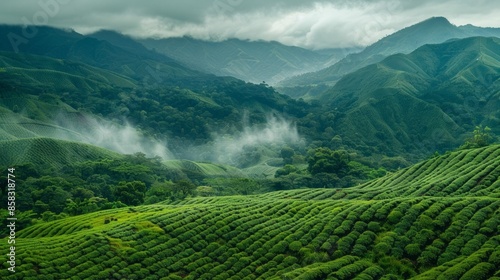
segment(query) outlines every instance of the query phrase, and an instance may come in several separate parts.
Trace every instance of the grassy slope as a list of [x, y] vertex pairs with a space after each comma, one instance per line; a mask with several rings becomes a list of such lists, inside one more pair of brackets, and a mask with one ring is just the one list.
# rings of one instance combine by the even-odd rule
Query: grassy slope
[[[106, 149], [91, 145], [77, 142], [54, 139], [54, 138], [39, 137], [32, 135], [33, 137], [0, 141], [0, 149], [2, 152], [0, 159], [0, 167], [8, 167], [17, 166], [30, 163], [36, 166], [43, 166], [49, 168], [60, 168], [80, 162], [104, 159], [118, 159], [123, 158], [123, 155]], [[248, 175], [235, 167], [219, 164], [194, 162], [185, 160], [171, 160], [162, 162], [169, 171], [187, 175], [190, 179], [199, 179], [219, 177], [248, 177]], [[30, 130], [26, 133], [32, 133]]]
[[[109, 210], [32, 226], [18, 233], [16, 241], [17, 274], [10, 274], [5, 268], [0, 271], [1, 279], [59, 279], [71, 277], [101, 279], [182, 279], [293, 279], [380, 279], [391, 274], [398, 278], [433, 279], [499, 279], [500, 251], [499, 220], [500, 212], [499, 187], [500, 145], [480, 149], [459, 151], [426, 161], [409, 168], [357, 187], [340, 190], [309, 189], [278, 192], [255, 196], [193, 198], [174, 204], [164, 204]], [[7, 241], [0, 244], [0, 254], [7, 254]]]
[[[14, 140], [18, 139], [42, 137], [57, 138], [57, 139], [81, 142], [89, 142], [83, 131], [78, 131], [74, 129], [66, 128], [56, 124], [53, 120], [57, 118], [62, 119], [75, 121], [79, 120], [82, 122], [86, 120], [85, 115], [71, 109], [66, 111], [64, 107], [65, 103], [57, 106], [38, 101], [36, 98], [0, 98], [0, 102], [4, 103], [0, 107], [0, 141]], [[17, 114], [6, 108], [12, 107], [10, 103], [15, 104], [12, 106], [23, 106], [23, 111], [29, 113], [23, 114]], [[33, 118], [27, 118], [28, 115]]]
[[[115, 158], [119, 155], [114, 152], [95, 146], [81, 143], [90, 141], [85, 129], [94, 124], [92, 120], [95, 116], [77, 111], [63, 102], [56, 96], [52, 96], [45, 100], [37, 96], [26, 94], [0, 94], [0, 147], [3, 152], [0, 161], [0, 166], [10, 166], [30, 163], [37, 164], [53, 164], [53, 167], [62, 167], [70, 163], [107, 158]], [[247, 175], [238, 169], [233, 167], [208, 163], [199, 163], [188, 161], [166, 161], [165, 166], [172, 171], [178, 171], [182, 174], [186, 174], [195, 178], [218, 177], [247, 177]], [[186, 90], [186, 94], [205, 102], [218, 106], [210, 99]], [[11, 110], [16, 106], [22, 108], [19, 113], [15, 113]], [[64, 120], [64, 124], [59, 125], [53, 120]]]

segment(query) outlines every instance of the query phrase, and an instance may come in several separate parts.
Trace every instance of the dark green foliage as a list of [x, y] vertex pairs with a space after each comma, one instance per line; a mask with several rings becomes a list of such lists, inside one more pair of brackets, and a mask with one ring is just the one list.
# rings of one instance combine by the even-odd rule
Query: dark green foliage
[[226, 178], [221, 177], [215, 178], [206, 179], [202, 182], [209, 186], [213, 189], [216, 195], [234, 195], [238, 194], [247, 195], [254, 194], [262, 191], [262, 185], [256, 180], [249, 178]]
[[275, 176], [276, 178], [288, 175], [292, 173], [297, 171], [297, 169], [294, 165], [288, 164], [286, 164], [283, 168], [279, 169], [276, 171]]
[[350, 160], [349, 156], [346, 151], [333, 151], [327, 148], [318, 148], [309, 152], [308, 165], [309, 172], [314, 175], [320, 173], [331, 173], [335, 174], [339, 177], [346, 175], [349, 170], [348, 164]]
[[187, 180], [182, 180], [175, 182], [172, 187], [172, 193], [171, 195], [176, 199], [183, 199], [190, 195], [194, 195], [196, 187], [193, 183]]
[[120, 182], [113, 190], [113, 194], [116, 199], [128, 205], [137, 205], [141, 204], [144, 200], [144, 195], [146, 190], [146, 186], [143, 182], [137, 181], [130, 182]]
[[494, 140], [496, 138], [491, 135], [491, 130], [488, 126], [484, 127], [481, 125], [475, 127], [472, 137], [466, 139], [465, 143], [459, 148], [463, 149], [478, 148], [490, 145]]
[[295, 152], [292, 148], [288, 147], [283, 147], [285, 148], [282, 148], [280, 153], [282, 158], [283, 158], [283, 162], [285, 165], [294, 163], [293, 162], [293, 157], [295, 153]]
[[294, 252], [298, 252], [302, 247], [302, 243], [299, 241], [293, 241], [293, 242], [289, 244], [289, 249]]

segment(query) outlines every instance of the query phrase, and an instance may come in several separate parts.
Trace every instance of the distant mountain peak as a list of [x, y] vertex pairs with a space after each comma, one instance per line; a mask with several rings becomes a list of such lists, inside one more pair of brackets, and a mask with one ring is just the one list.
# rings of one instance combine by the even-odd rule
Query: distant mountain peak
[[449, 20], [444, 17], [432, 17], [425, 20], [410, 26], [402, 29], [391, 36], [396, 36], [400, 34], [404, 34], [408, 32], [419, 32], [419, 35], [425, 37], [425, 33], [430, 32], [440, 32], [440, 30], [447, 30], [458, 29], [456, 26], [449, 22]]
[[390, 55], [398, 53], [409, 53], [421, 46], [427, 44], [438, 44], [453, 38], [462, 38], [470, 36], [485, 36], [483, 29], [479, 28], [472, 29], [467, 32], [449, 22], [447, 18], [439, 16], [440, 17], [432, 17], [402, 29], [379, 40], [358, 53], [350, 55], [333, 65], [329, 67], [313, 73], [308, 73], [298, 77], [293, 77], [280, 84], [285, 87], [321, 84], [325, 84], [329, 85], [333, 84], [344, 75], [354, 71], [370, 64], [379, 62], [384, 58]]
[[[436, 16], [438, 17], [432, 17], [425, 20], [421, 22], [420, 23], [420, 24], [425, 23], [442, 24], [452, 25], [447, 18], [440, 16]], [[418, 22], [417, 24], [419, 24]]]

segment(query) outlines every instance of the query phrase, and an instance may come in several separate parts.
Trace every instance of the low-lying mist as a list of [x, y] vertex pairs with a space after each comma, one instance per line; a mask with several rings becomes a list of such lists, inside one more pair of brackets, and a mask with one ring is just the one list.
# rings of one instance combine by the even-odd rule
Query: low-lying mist
[[[90, 144], [118, 152], [124, 154], [133, 154], [139, 152], [146, 154], [149, 157], [159, 156], [166, 160], [174, 158], [172, 154], [168, 149], [166, 141], [159, 140], [144, 136], [140, 131], [128, 123], [121, 125], [88, 117], [86, 117], [77, 123], [60, 117], [57, 121], [58, 125], [78, 132], [83, 136], [81, 141]], [[64, 135], [56, 135], [57, 138], [64, 138]]]
[[211, 142], [205, 145], [190, 148], [186, 151], [185, 156], [193, 160], [214, 162], [238, 166], [243, 166], [242, 161], [249, 162], [253, 160], [245, 157], [251, 157], [258, 161], [257, 157], [260, 158], [279, 157], [279, 152], [282, 146], [289, 144], [300, 144], [302, 141], [299, 135], [295, 124], [281, 117], [272, 116], [268, 116], [266, 124], [251, 126], [246, 126], [240, 134], [232, 135], [222, 135], [214, 134]]
[[94, 129], [90, 139], [90, 144], [91, 144], [113, 150], [123, 154], [129, 154], [139, 152], [145, 153], [148, 157], [160, 156], [164, 159], [172, 159], [172, 154], [168, 151], [166, 143], [161, 142], [161, 141], [143, 136], [139, 131], [129, 124], [121, 127], [114, 125], [103, 125], [101, 124]]
[[[168, 148], [166, 139], [153, 139], [142, 134], [139, 129], [124, 121], [122, 125], [88, 116], [76, 118], [60, 116], [57, 121], [58, 126], [77, 132], [81, 135], [80, 141], [124, 154], [130, 154], [141, 152], [149, 157], [160, 156], [165, 160], [176, 159], [185, 159], [226, 164], [241, 167], [247, 167], [261, 162], [266, 159], [280, 157], [279, 152], [284, 145], [300, 145], [303, 141], [299, 135], [295, 124], [281, 116], [269, 115], [265, 123], [251, 126], [247, 124], [239, 133], [227, 134], [213, 133], [211, 141], [204, 145], [184, 147], [174, 147], [177, 152], [175, 157]], [[53, 137], [63, 139], [68, 138], [62, 133]]]

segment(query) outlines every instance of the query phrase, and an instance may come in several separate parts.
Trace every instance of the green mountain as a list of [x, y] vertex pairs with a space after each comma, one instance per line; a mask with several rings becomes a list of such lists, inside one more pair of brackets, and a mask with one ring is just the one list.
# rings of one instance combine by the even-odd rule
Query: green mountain
[[[249, 82], [258, 83], [265, 81], [272, 85], [288, 77], [304, 73], [318, 70], [333, 64], [355, 50], [349, 49], [334, 49], [319, 51], [312, 51], [297, 47], [286, 46], [277, 42], [253, 41], [230, 39], [219, 42], [212, 42], [199, 40], [187, 37], [182, 38], [152, 39], [140, 40], [146, 47], [171, 57], [183, 63], [190, 68], [222, 76], [232, 76]], [[98, 38], [106, 38], [111, 36], [108, 32], [93, 34]]]
[[[31, 137], [12, 140], [8, 140], [0, 141], [0, 148], [4, 151], [0, 160], [0, 167], [19, 166], [23, 166], [27, 165], [36, 167], [34, 169], [47, 168], [57, 170], [76, 165], [84, 162], [104, 160], [128, 160], [122, 154], [92, 145], [79, 142], [68, 141], [45, 137]], [[188, 178], [201, 181], [206, 178], [246, 178], [247, 174], [234, 167], [219, 164], [195, 162], [186, 160], [168, 160], [161, 163], [162, 167], [172, 176], [171, 179]]]
[[[33, 120], [45, 122], [73, 130], [80, 130], [83, 122], [72, 118], [61, 118], [63, 123], [54, 121], [60, 111], [75, 110], [88, 113], [90, 117], [122, 125], [140, 126], [140, 130], [146, 135], [161, 139], [168, 139], [172, 146], [184, 145], [173, 149], [180, 150], [190, 144], [200, 144], [208, 142], [214, 133], [234, 133], [243, 130], [244, 125], [264, 124], [268, 116], [277, 112], [297, 117], [304, 116], [307, 105], [279, 94], [265, 84], [259, 85], [249, 84], [231, 77], [218, 77], [191, 70], [163, 55], [150, 51], [134, 41], [122, 36], [111, 40], [120, 46], [108, 42], [69, 31], [46, 27], [37, 27], [38, 35], [24, 44], [19, 45], [19, 53], [12, 52], [12, 46], [2, 41], [0, 48], [7, 50], [0, 53], [0, 87], [4, 89], [0, 94], [7, 109]], [[22, 34], [22, 27], [2, 25], [0, 29], [0, 34]], [[39, 109], [36, 105], [40, 101], [44, 103]], [[88, 127], [93, 125], [89, 122], [85, 122]]]
[[[73, 31], [41, 26], [27, 26], [31, 30], [36, 30], [36, 36], [16, 44], [11, 44], [12, 39], [0, 41], [0, 51], [27, 53], [82, 63], [112, 71], [129, 77], [145, 85], [172, 84], [179, 85], [183, 83], [192, 84], [199, 84], [214, 77], [213, 76], [189, 69], [170, 58], [147, 50], [141, 46], [127, 46], [123, 47], [114, 45], [108, 42], [80, 34]], [[0, 25], [0, 34], [5, 37], [10, 38], [24, 34], [22, 26]]]
[[[282, 82], [279, 86], [286, 87], [322, 85], [320, 84], [332, 85], [345, 75], [349, 73], [371, 64], [380, 62], [389, 55], [400, 53], [407, 54], [426, 44], [438, 44], [454, 38], [464, 38], [477, 36], [494, 37], [500, 37], [500, 28], [483, 28], [470, 25], [462, 26], [457, 26], [453, 25], [446, 19], [442, 17], [434, 17], [398, 31], [386, 37], [367, 47], [361, 52], [348, 55], [348, 56], [331, 66], [316, 72], [309, 73], [299, 76], [290, 78]], [[314, 87], [308, 90], [314, 91]]]
[[[465, 150], [434, 158], [368, 183], [347, 189], [307, 189], [275, 192], [256, 196], [204, 197], [192, 198], [176, 203], [166, 203], [107, 210], [33, 225], [16, 233], [16, 274], [8, 272], [9, 263], [4, 261], [0, 276], [4, 279], [80, 278], [111, 279], [348, 279], [498, 279], [500, 260], [499, 229], [500, 197], [499, 188], [500, 160], [500, 145], [479, 149]], [[6, 237], [0, 244], [0, 253], [5, 255], [11, 252]]]
[[380, 153], [387, 155], [399, 155], [407, 153], [417, 154], [423, 152], [428, 154], [436, 150], [441, 151], [456, 147], [463, 142], [467, 132], [471, 132], [476, 125], [490, 126], [497, 136], [500, 132], [500, 116], [498, 112], [500, 89], [500, 39], [494, 38], [473, 37], [435, 45], [426, 45], [407, 55], [399, 54], [388, 57], [379, 63], [368, 66], [345, 76], [330, 90], [321, 97], [323, 103], [329, 104], [337, 113], [337, 119], [331, 125], [347, 146], [354, 147], [361, 151]]
[[22, 53], [4, 52], [0, 52], [0, 80], [2, 84], [7, 84], [12, 87], [27, 88], [35, 88], [38, 90], [44, 90], [57, 88], [61, 91], [95, 91], [102, 89], [115, 87], [124, 88], [132, 88], [136, 87], [136, 81], [129, 78], [101, 68], [94, 67], [81, 63], [68, 60], [55, 59], [45, 56], [41, 56]]
[[[96, 144], [86, 136], [102, 132], [88, 128], [116, 125], [137, 131], [132, 138], [147, 146], [137, 134], [168, 143], [168, 148], [177, 156], [186, 156], [186, 150], [199, 151], [192, 147], [212, 147], [219, 144], [218, 151], [223, 151], [224, 145], [217, 139], [229, 136], [235, 139], [256, 127], [273, 134], [262, 134], [262, 138], [275, 139], [276, 130], [266, 127], [271, 115], [285, 116], [288, 123], [297, 124], [297, 131], [309, 141], [317, 140], [316, 145], [330, 145], [333, 137], [340, 136], [341, 147], [358, 152], [362, 157], [403, 156], [412, 163], [436, 151], [456, 148], [476, 124], [491, 126], [498, 135], [498, 54], [497, 39], [467, 39], [423, 47], [409, 55], [394, 55], [378, 64], [371, 65], [343, 78], [334, 88], [321, 96], [321, 104], [315, 103], [311, 105], [281, 95], [265, 84], [249, 84], [231, 77], [217, 77], [184, 68], [162, 55], [148, 50], [130, 38], [112, 33], [100, 33], [107, 41], [53, 28], [39, 27], [39, 37], [19, 46], [21, 52], [0, 52], [0, 68], [1, 106], [17, 119], [6, 124], [16, 129], [2, 128], [0, 139], [9, 140], [30, 137], [53, 137], [56, 133], [60, 139]], [[122, 66], [155, 63], [174, 68], [177, 74], [170, 76], [160, 68], [156, 81], [148, 71], [131, 73], [117, 69], [115, 59], [126, 62]], [[220, 161], [246, 168], [279, 155], [276, 146], [268, 158], [267, 150], [242, 145], [233, 149], [256, 157], [250, 162]], [[131, 138], [119, 131], [108, 129], [106, 135], [115, 136], [114, 140]], [[88, 43], [87, 52], [79, 56], [73, 50], [83, 41]], [[255, 172], [269, 175], [275, 168], [263, 164]], [[203, 161], [222, 157], [206, 150], [196, 154], [208, 155]], [[21, 32], [21, 27], [2, 26], [4, 32]], [[89, 54], [97, 51], [101, 54], [98, 58]], [[119, 151], [132, 150], [121, 145]], [[63, 59], [52, 56], [69, 57]], [[108, 144], [101, 147], [112, 148]]]

